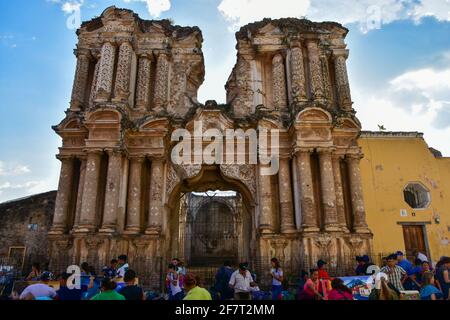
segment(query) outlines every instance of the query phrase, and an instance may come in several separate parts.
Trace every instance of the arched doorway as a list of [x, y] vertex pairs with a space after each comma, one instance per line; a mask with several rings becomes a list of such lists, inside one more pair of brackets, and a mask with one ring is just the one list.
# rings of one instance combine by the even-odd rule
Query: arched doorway
[[172, 193], [168, 204], [170, 208], [168, 244], [167, 250], [169, 257], [177, 257], [185, 261], [188, 266], [199, 267], [215, 267], [220, 265], [226, 260], [236, 263], [249, 260], [256, 254], [256, 246], [255, 207], [253, 197], [246, 186], [240, 180], [228, 178], [223, 174], [218, 166], [203, 166], [197, 176], [182, 180]]

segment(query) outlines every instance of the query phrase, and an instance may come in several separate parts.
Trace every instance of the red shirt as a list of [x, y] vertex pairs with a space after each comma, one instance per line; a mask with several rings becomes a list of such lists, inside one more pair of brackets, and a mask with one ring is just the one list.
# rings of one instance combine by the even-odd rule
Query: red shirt
[[330, 292], [328, 295], [328, 300], [353, 300], [353, 295], [349, 293], [344, 291], [339, 291], [334, 289], [330, 291]]
[[328, 273], [325, 269], [320, 269], [318, 270], [319, 278], [320, 279], [330, 279], [330, 277]]

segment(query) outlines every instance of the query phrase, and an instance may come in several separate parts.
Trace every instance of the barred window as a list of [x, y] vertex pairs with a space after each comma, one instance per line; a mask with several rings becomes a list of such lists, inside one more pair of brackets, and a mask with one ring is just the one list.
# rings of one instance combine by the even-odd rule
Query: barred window
[[420, 183], [409, 183], [405, 188], [403, 192], [405, 201], [411, 208], [416, 209], [420, 209], [427, 208], [430, 203], [430, 193], [428, 189]]

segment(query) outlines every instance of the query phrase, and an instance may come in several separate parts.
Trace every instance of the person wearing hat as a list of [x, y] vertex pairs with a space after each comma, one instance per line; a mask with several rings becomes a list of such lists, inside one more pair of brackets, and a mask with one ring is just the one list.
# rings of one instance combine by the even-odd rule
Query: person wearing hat
[[230, 279], [229, 286], [233, 289], [235, 293], [234, 298], [236, 300], [251, 300], [251, 288], [256, 286], [256, 285], [248, 268], [248, 263], [241, 263], [238, 270], [233, 273]]
[[42, 300], [47, 299], [47, 300], [55, 298], [57, 294], [54, 288], [50, 287], [48, 284], [51, 279], [51, 274], [48, 272], [44, 272], [40, 278], [40, 282], [29, 286], [25, 288], [25, 290], [21, 293], [20, 298], [22, 300], [27, 300], [31, 299], [38, 300]]
[[185, 277], [185, 281], [184, 283], [187, 294], [183, 300], [192, 300], [199, 301], [203, 300], [207, 301], [208, 300], [212, 300], [211, 294], [205, 289], [198, 286], [198, 281], [195, 275], [193, 274], [187, 274]]

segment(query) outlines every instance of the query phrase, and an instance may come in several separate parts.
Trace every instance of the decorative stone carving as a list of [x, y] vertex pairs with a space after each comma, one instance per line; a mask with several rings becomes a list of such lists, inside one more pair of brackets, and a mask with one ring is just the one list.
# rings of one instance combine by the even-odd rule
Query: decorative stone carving
[[341, 168], [340, 163], [342, 156], [337, 154], [333, 154], [332, 158], [335, 184], [336, 199], [336, 203], [337, 217], [338, 223], [343, 231], [348, 232], [348, 228], [347, 227], [345, 211], [344, 196], [342, 181]]
[[145, 110], [149, 107], [150, 91], [151, 64], [152, 65], [150, 58], [146, 55], [141, 55], [139, 58], [138, 72], [137, 83], [136, 104], [136, 108], [141, 110]]
[[77, 64], [75, 76], [72, 93], [71, 106], [71, 111], [77, 111], [81, 110], [84, 105], [86, 97], [86, 93], [88, 82], [90, 62], [90, 56], [89, 52], [82, 51], [78, 53], [77, 60]]
[[253, 99], [253, 92], [251, 86], [251, 68], [250, 64], [244, 57], [239, 57], [236, 66], [236, 95], [233, 104], [234, 108], [234, 112], [237, 117], [242, 117], [252, 113], [254, 105], [252, 105]]
[[254, 165], [245, 164], [241, 165], [231, 164], [232, 165], [222, 164], [220, 167], [222, 172], [225, 176], [233, 179], [238, 180], [244, 183], [251, 193], [252, 195], [256, 195], [256, 182], [255, 169]]
[[126, 234], [138, 234], [141, 230], [141, 219], [142, 205], [141, 201], [142, 197], [142, 168], [145, 157], [134, 157], [130, 159], [129, 189], [128, 187], [128, 206], [127, 215]]
[[363, 233], [370, 233], [366, 221], [366, 217], [363, 196], [362, 184], [361, 177], [361, 173], [359, 165], [360, 160], [363, 156], [359, 154], [354, 155], [352, 154], [347, 156], [347, 161], [349, 170], [350, 184], [352, 204], [354, 223], [353, 228], [356, 232]]
[[320, 57], [321, 69], [323, 76], [323, 89], [324, 101], [325, 101], [328, 108], [332, 107], [331, 106], [333, 88], [331, 87], [329, 70], [328, 58], [326, 54], [321, 54]]
[[289, 159], [280, 159], [280, 166], [278, 176], [279, 191], [280, 205], [281, 227], [281, 233], [294, 233], [296, 232], [294, 220], [294, 210], [292, 198], [291, 175], [290, 168]]
[[154, 159], [151, 164], [150, 197], [150, 204], [146, 234], [157, 234], [161, 233], [162, 229], [163, 217], [164, 210], [163, 203], [163, 190], [164, 168], [164, 162], [160, 159]]
[[306, 81], [304, 64], [302, 48], [300, 47], [293, 47], [291, 50], [290, 71], [291, 69], [291, 92], [294, 103], [299, 103], [307, 101], [306, 85]]
[[322, 72], [322, 68], [320, 60], [318, 44], [316, 41], [308, 41], [307, 43], [310, 71], [311, 89], [314, 100], [321, 101], [324, 99], [323, 79]]
[[336, 83], [338, 94], [340, 107], [344, 110], [348, 111], [352, 110], [352, 101], [351, 97], [346, 64], [346, 56], [343, 54], [336, 54], [334, 62], [335, 62], [335, 73]]
[[287, 112], [287, 101], [286, 82], [286, 78], [284, 60], [283, 56], [280, 54], [276, 54], [272, 60], [273, 86], [273, 106], [276, 111], [280, 111]]
[[75, 219], [73, 229], [77, 229], [79, 225], [81, 217], [82, 203], [82, 198], [84, 189], [85, 181], [86, 168], [87, 162], [85, 157], [80, 157], [80, 174], [78, 188], [76, 207], [75, 214]]
[[94, 106], [94, 102], [96, 97], [97, 91], [98, 78], [99, 74], [100, 66], [100, 61], [95, 62], [95, 66], [92, 84], [91, 85], [91, 89], [89, 98], [89, 102], [88, 104], [89, 108], [93, 108]]
[[112, 91], [114, 70], [115, 66], [115, 59], [116, 49], [114, 45], [110, 42], [106, 42], [103, 46], [101, 52], [99, 71], [97, 82], [96, 91], [96, 102], [106, 102], [110, 99]]
[[260, 209], [259, 226], [260, 231], [262, 234], [274, 232], [273, 220], [274, 209], [272, 205], [272, 199], [273, 195], [272, 193], [271, 176], [265, 175], [261, 173], [268, 169], [267, 166], [259, 165], [259, 205]]
[[122, 161], [122, 155], [120, 152], [112, 151], [108, 151], [109, 159], [108, 164], [108, 168], [106, 189], [104, 210], [103, 217], [103, 223], [102, 228], [99, 232], [108, 233], [114, 233], [117, 227], [118, 211], [118, 204], [120, 188], [121, 171]]
[[322, 193], [322, 203], [324, 214], [325, 231], [341, 231], [340, 226], [338, 226], [338, 222], [336, 204], [336, 196], [334, 174], [331, 155], [332, 150], [329, 148], [319, 148], [318, 151], [319, 151], [320, 173]]
[[119, 56], [117, 64], [117, 68], [115, 82], [115, 95], [114, 100], [118, 102], [127, 102], [129, 98], [130, 94], [130, 85], [131, 67], [133, 59], [134, 54], [132, 45], [128, 42], [125, 42], [120, 45], [119, 50]]
[[156, 76], [154, 96], [154, 110], [157, 112], [167, 109], [169, 79], [170, 65], [168, 57], [166, 53], [160, 53], [157, 59]]

